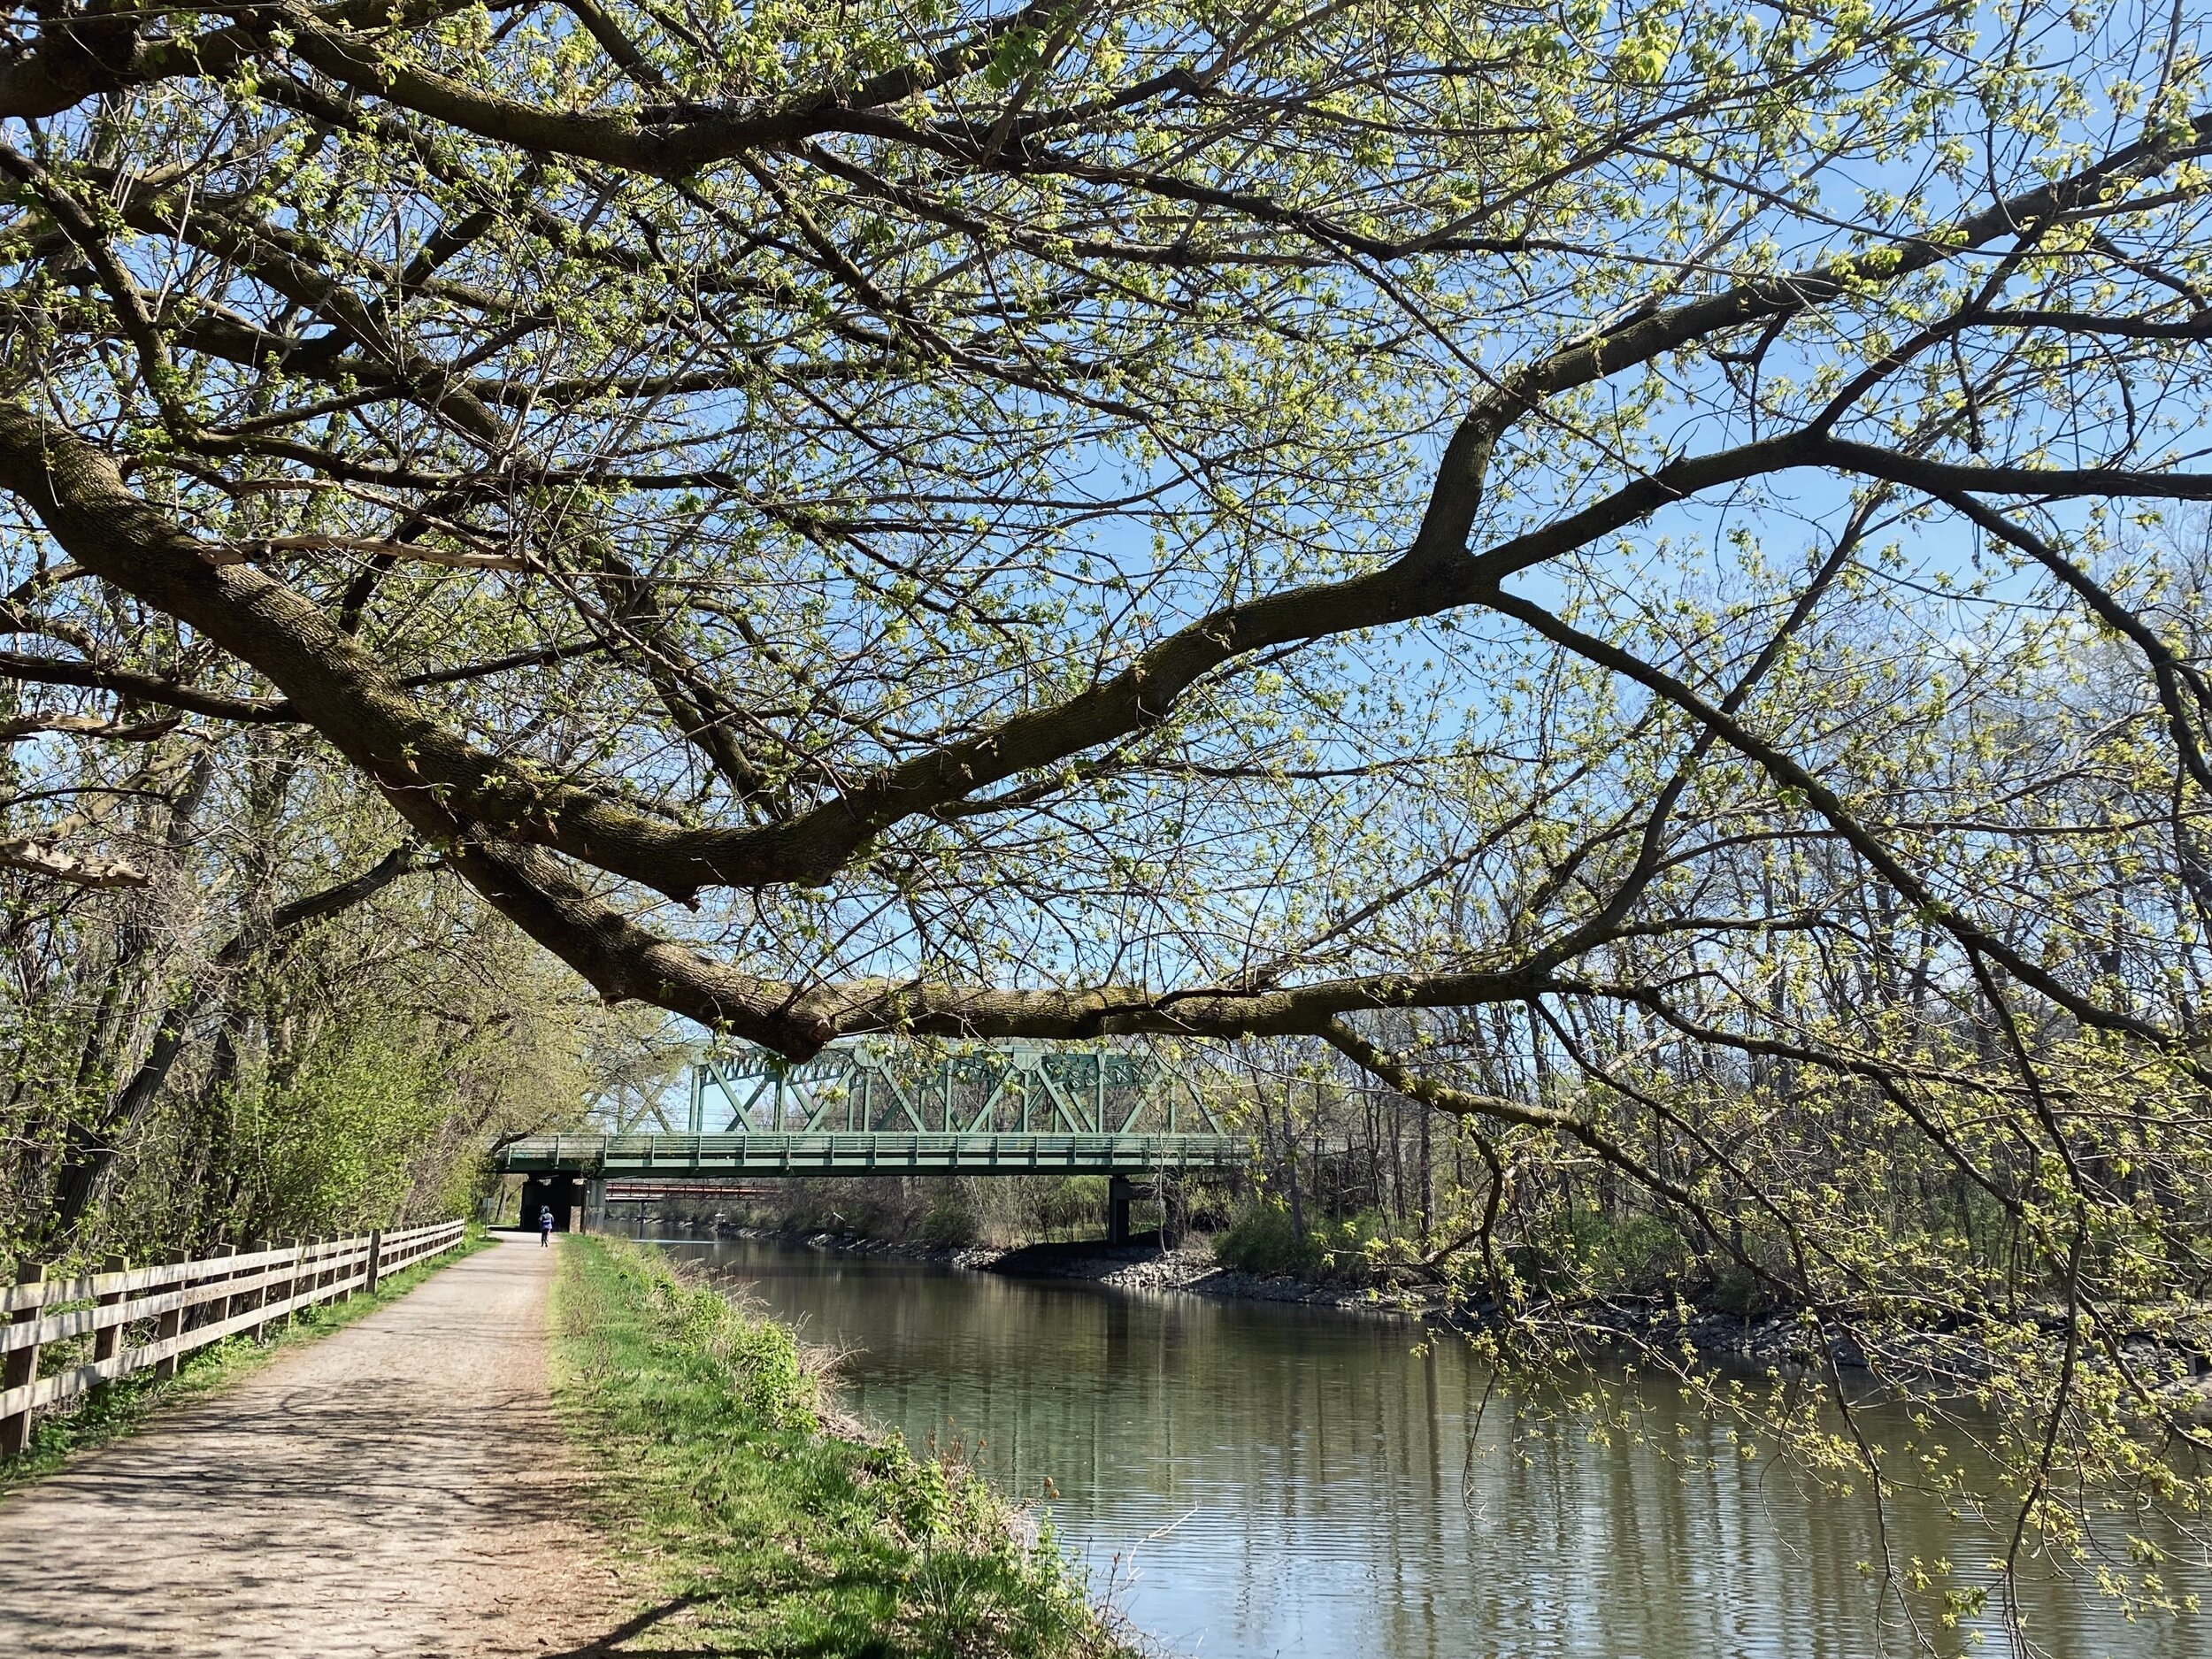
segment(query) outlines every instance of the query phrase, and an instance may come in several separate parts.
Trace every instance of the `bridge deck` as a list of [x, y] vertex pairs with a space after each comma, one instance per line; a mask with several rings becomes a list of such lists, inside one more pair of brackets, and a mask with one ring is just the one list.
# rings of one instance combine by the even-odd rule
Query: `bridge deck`
[[756, 1132], [720, 1134], [564, 1135], [526, 1138], [510, 1142], [494, 1156], [502, 1173], [560, 1173], [600, 1178], [643, 1177], [679, 1179], [690, 1177], [911, 1174], [1140, 1173], [1161, 1170], [1227, 1171], [1245, 1163], [1247, 1148], [1241, 1137], [1222, 1134], [820, 1132]]

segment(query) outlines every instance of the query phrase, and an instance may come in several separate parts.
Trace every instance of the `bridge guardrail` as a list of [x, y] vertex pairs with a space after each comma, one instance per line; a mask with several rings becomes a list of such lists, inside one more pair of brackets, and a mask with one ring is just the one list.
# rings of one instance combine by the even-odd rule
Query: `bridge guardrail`
[[910, 1172], [997, 1173], [1229, 1170], [1245, 1163], [1248, 1149], [1242, 1137], [1217, 1133], [848, 1131], [754, 1131], [749, 1133], [541, 1136], [519, 1138], [500, 1147], [496, 1166], [507, 1172], [564, 1172], [597, 1179], [684, 1172], [738, 1174]]
[[[0, 1455], [19, 1452], [27, 1444], [32, 1414], [149, 1367], [170, 1376], [180, 1356], [244, 1331], [259, 1336], [267, 1325], [302, 1310], [375, 1288], [384, 1276], [453, 1248], [463, 1237], [465, 1224], [458, 1219], [399, 1230], [246, 1250], [133, 1268], [116, 1262], [106, 1271], [68, 1279], [50, 1279], [36, 1267], [0, 1288]], [[39, 1378], [39, 1352], [46, 1344], [88, 1335], [95, 1340], [91, 1362]], [[149, 1325], [142, 1340], [133, 1341], [131, 1327]]]

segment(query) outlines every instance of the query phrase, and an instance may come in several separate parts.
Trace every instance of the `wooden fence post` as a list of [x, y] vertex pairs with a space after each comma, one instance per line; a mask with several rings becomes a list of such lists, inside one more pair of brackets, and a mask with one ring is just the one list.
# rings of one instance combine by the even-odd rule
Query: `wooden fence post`
[[[156, 1342], [175, 1339], [181, 1334], [184, 1309], [180, 1306], [158, 1315], [156, 1331]], [[154, 1379], [157, 1381], [173, 1379], [177, 1371], [178, 1356], [172, 1354], [157, 1361], [153, 1371]], [[173, 1249], [165, 1256], [165, 1265], [182, 1266], [190, 1260], [188, 1252]], [[167, 1289], [180, 1297], [192, 1283], [188, 1273], [180, 1276]]]
[[[285, 1282], [282, 1301], [287, 1303], [296, 1302], [300, 1292], [300, 1283], [305, 1254], [305, 1240], [296, 1236], [289, 1243], [292, 1257], [289, 1272]], [[296, 1316], [297, 1309], [288, 1309], [283, 1318], [288, 1330]]]
[[[93, 1357], [96, 1363], [112, 1359], [119, 1351], [124, 1327], [120, 1323], [102, 1327], [96, 1333]], [[104, 1273], [119, 1273], [127, 1270], [127, 1258], [122, 1255], [111, 1253], [104, 1258], [100, 1271]], [[100, 1295], [96, 1300], [100, 1307], [112, 1306], [125, 1300], [127, 1293], [119, 1290]]]
[[[241, 1310], [237, 1304], [239, 1299], [227, 1296], [211, 1299], [203, 1305], [207, 1314], [201, 1323], [223, 1323]], [[224, 1263], [239, 1254], [239, 1248], [234, 1242], [217, 1245], [211, 1252], [208, 1259], [211, 1264]], [[234, 1269], [211, 1273], [207, 1277], [207, 1283], [227, 1281], [235, 1277]]]
[[[36, 1380], [40, 1347], [34, 1344], [9, 1351], [0, 1361], [0, 1391], [12, 1390]], [[12, 1455], [24, 1451], [29, 1438], [31, 1413], [28, 1407], [0, 1419], [0, 1455]], [[44, 1264], [26, 1265], [17, 1283], [32, 1284], [42, 1282], [45, 1274]], [[10, 1323], [17, 1325], [40, 1319], [45, 1311], [39, 1307], [16, 1311]]]
[[381, 1275], [382, 1229], [371, 1230], [368, 1238], [367, 1267], [365, 1294], [373, 1294], [378, 1288]]
[[[265, 1309], [269, 1302], [268, 1286], [265, 1281], [270, 1269], [269, 1264], [265, 1263], [250, 1271], [265, 1281], [258, 1290], [248, 1293], [242, 1300], [249, 1310]], [[257, 1342], [265, 1340], [267, 1322], [265, 1317], [251, 1327], [249, 1335]], [[248, 1242], [246, 1251], [249, 1255], [264, 1253], [270, 1248], [266, 1240], [254, 1240]]]

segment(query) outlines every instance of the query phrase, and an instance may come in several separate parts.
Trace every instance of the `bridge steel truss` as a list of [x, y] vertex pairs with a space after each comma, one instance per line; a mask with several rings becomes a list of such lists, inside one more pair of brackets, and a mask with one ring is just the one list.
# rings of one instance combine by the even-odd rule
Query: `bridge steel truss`
[[708, 1057], [692, 1068], [687, 1133], [531, 1136], [501, 1147], [496, 1163], [504, 1172], [670, 1180], [828, 1175], [1094, 1173], [1118, 1177], [1157, 1171], [1229, 1171], [1247, 1161], [1244, 1138], [1226, 1133], [1199, 1090], [1148, 1049], [981, 1046], [931, 1053], [906, 1046], [868, 1041], [836, 1045], [796, 1065], [758, 1048]]
[[767, 1132], [1102, 1134], [1223, 1133], [1200, 1092], [1148, 1050], [1140, 1048], [1050, 1049], [1010, 1045], [924, 1055], [908, 1048], [863, 1042], [833, 1047], [795, 1066], [756, 1048], [702, 1061], [692, 1069], [689, 1127], [693, 1133], [707, 1133], [710, 1090], [729, 1111], [725, 1134]]

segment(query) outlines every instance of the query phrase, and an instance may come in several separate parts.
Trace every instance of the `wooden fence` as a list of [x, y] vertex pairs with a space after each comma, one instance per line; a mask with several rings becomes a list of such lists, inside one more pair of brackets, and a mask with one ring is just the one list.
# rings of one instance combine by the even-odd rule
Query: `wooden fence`
[[[172, 1376], [180, 1356], [235, 1334], [263, 1335], [265, 1327], [302, 1310], [375, 1289], [383, 1277], [460, 1243], [465, 1223], [456, 1220], [402, 1230], [239, 1251], [132, 1269], [112, 1258], [106, 1271], [71, 1279], [48, 1279], [38, 1267], [0, 1291], [0, 1455], [21, 1451], [27, 1442], [32, 1413], [144, 1369]], [[91, 1336], [90, 1361], [40, 1377], [39, 1353], [45, 1345]]]

